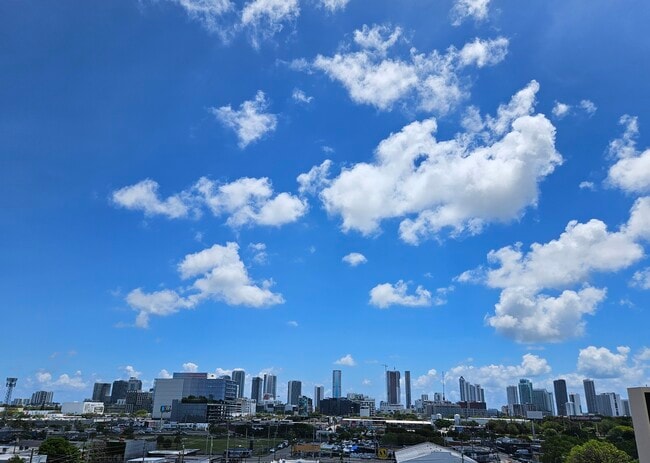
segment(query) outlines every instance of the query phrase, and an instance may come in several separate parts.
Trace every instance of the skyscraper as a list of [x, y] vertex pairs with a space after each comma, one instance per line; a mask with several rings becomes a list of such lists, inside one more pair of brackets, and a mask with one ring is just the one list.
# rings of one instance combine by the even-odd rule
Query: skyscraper
[[92, 400], [96, 402], [104, 402], [106, 403], [110, 401], [110, 397], [111, 383], [95, 383], [93, 389]]
[[570, 395], [569, 393], [569, 402], [573, 403], [575, 407], [575, 414], [578, 415], [582, 415], [583, 413], [581, 403], [581, 397], [579, 394], [575, 393], [571, 393]]
[[459, 385], [460, 401], [464, 401], [463, 402], [468, 400], [467, 395], [467, 383], [463, 376], [460, 376], [459, 381]]
[[263, 398], [269, 398], [274, 400], [277, 396], [277, 376], [270, 374], [264, 374], [263, 393]]
[[410, 409], [411, 407], [411, 382], [410, 371], [406, 371], [404, 372], [405, 380], [405, 402], [406, 409]]
[[37, 391], [32, 394], [31, 398], [30, 405], [34, 406], [38, 406], [53, 403], [53, 391]]
[[112, 390], [110, 398], [110, 402], [115, 405], [119, 400], [126, 399], [128, 388], [128, 381], [122, 380], [115, 380], [112, 385]]
[[287, 400], [287, 404], [292, 405], [299, 405], [299, 399], [302, 394], [302, 385], [301, 381], [297, 381], [289, 381], [288, 384]]
[[388, 404], [393, 405], [400, 404], [400, 371], [386, 371], [386, 387], [387, 393], [386, 395]]
[[567, 416], [566, 404], [569, 400], [567, 391], [566, 382], [563, 378], [553, 381], [554, 387], [557, 415], [560, 416]]
[[333, 370], [332, 383], [332, 397], [335, 398], [341, 398], [342, 396], [342, 389], [341, 370]]
[[324, 386], [315, 386], [314, 391], [313, 406], [316, 411], [320, 412], [320, 403], [324, 398]]
[[521, 379], [518, 386], [519, 398], [521, 404], [533, 404], [533, 386], [531, 381], [527, 379]]
[[511, 385], [512, 386], [507, 386], [507, 403], [508, 405], [512, 405], [519, 404], [518, 392], [517, 391], [517, 386]]
[[591, 414], [598, 414], [598, 409], [597, 398], [594, 381], [590, 379], [584, 379], [583, 382], [588, 413]]
[[244, 397], [245, 375], [245, 371], [243, 370], [233, 370], [232, 375], [232, 380], [236, 382], [238, 387], [238, 391], [237, 396], [238, 398], [242, 398]]
[[134, 377], [131, 377], [128, 381], [127, 388], [127, 392], [130, 391], [141, 391], [142, 389], [142, 381]]
[[262, 378], [258, 377], [253, 377], [251, 381], [251, 397], [250, 395], [251, 400], [255, 400], [257, 403], [261, 403], [263, 396], [263, 382]]

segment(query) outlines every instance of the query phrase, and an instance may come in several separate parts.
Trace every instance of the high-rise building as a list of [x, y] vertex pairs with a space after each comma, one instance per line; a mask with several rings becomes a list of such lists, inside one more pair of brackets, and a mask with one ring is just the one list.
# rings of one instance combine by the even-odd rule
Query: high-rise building
[[459, 381], [459, 385], [460, 401], [464, 402], [468, 400], [467, 395], [467, 383], [463, 376], [460, 376]]
[[582, 415], [583, 411], [581, 403], [581, 397], [579, 394], [575, 393], [571, 393], [570, 395], [569, 393], [569, 402], [574, 403], [575, 415]]
[[316, 411], [320, 412], [320, 403], [324, 398], [324, 386], [315, 386], [314, 391], [313, 406]]
[[595, 384], [593, 380], [589, 379], [584, 379], [583, 382], [587, 407], [588, 414], [598, 414], [599, 410], [598, 409], [597, 397], [596, 393]]
[[32, 394], [31, 398], [30, 405], [35, 406], [39, 406], [53, 403], [53, 391], [37, 391]]
[[263, 399], [276, 399], [277, 395], [277, 376], [270, 374], [264, 374], [263, 393]]
[[251, 394], [250, 399], [256, 401], [256, 403], [261, 403], [263, 398], [263, 382], [262, 378], [258, 377], [253, 377], [251, 381]]
[[128, 381], [122, 380], [117, 380], [113, 382], [110, 403], [115, 404], [120, 400], [125, 400], [128, 389]]
[[233, 370], [232, 375], [232, 380], [236, 383], [238, 387], [238, 391], [237, 396], [239, 398], [243, 398], [244, 396], [245, 378], [245, 371], [243, 370]]
[[527, 379], [521, 379], [518, 386], [519, 398], [521, 404], [533, 404], [533, 386], [531, 381]]
[[101, 402], [108, 403], [110, 400], [111, 383], [95, 383], [93, 389], [92, 402]]
[[412, 404], [411, 403], [411, 380], [410, 371], [406, 370], [404, 373], [405, 396], [405, 403], [406, 409], [410, 409]]
[[512, 405], [519, 404], [518, 391], [517, 386], [511, 385], [512, 386], [507, 386], [507, 403], [508, 405]]
[[392, 405], [400, 404], [400, 371], [386, 371], [386, 390], [387, 404]]
[[301, 381], [294, 381], [288, 381], [287, 404], [290, 405], [299, 405], [299, 399], [302, 394], [302, 385]]
[[602, 393], [597, 395], [596, 399], [597, 401], [598, 413], [606, 416], [615, 417], [623, 415], [623, 410], [620, 395], [612, 392], [608, 393]]
[[639, 460], [638, 461], [644, 463], [650, 462], [650, 388], [646, 387], [636, 387], [627, 389], [630, 404], [630, 408]]
[[554, 388], [555, 397], [557, 414], [559, 416], [567, 416], [566, 404], [569, 400], [567, 390], [566, 381], [563, 379], [558, 379], [553, 382]]
[[333, 370], [332, 381], [332, 398], [342, 398], [342, 383], [341, 374], [342, 374], [341, 370]]
[[533, 389], [532, 394], [532, 404], [535, 405], [536, 409], [543, 412], [547, 414], [553, 414], [553, 394], [549, 392], [545, 389]]
[[132, 391], [137, 392], [142, 391], [142, 381], [134, 377], [132, 377], [128, 380], [127, 391]]

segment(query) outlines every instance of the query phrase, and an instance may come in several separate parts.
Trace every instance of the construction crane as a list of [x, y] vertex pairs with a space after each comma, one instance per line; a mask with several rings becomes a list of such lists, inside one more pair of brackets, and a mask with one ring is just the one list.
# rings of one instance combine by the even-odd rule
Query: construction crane
[[11, 404], [11, 398], [15, 387], [17, 382], [17, 378], [13, 378], [9, 377], [6, 380], [6, 385], [7, 389], [5, 399], [5, 405], [8, 406]]

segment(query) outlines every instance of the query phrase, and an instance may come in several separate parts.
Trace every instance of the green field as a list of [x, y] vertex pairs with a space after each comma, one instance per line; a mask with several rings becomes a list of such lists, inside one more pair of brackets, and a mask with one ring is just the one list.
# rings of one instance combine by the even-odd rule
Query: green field
[[[231, 437], [228, 441], [225, 437], [211, 438], [196, 436], [182, 436], [182, 443], [185, 448], [199, 448], [200, 452], [209, 454], [212, 448], [212, 455], [222, 455], [226, 448], [227, 443], [231, 449], [240, 447], [249, 449], [250, 439], [235, 437]], [[268, 454], [268, 449], [282, 442], [284, 439], [276, 439], [256, 438], [254, 441], [253, 455], [264, 455]], [[165, 437], [173, 439], [175, 436], [171, 435]], [[176, 449], [176, 443], [171, 448]]]

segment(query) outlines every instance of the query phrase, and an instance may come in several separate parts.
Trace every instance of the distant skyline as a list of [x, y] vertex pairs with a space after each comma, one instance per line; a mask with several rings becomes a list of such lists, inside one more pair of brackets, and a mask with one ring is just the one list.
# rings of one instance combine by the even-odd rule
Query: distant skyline
[[459, 400], [458, 377], [482, 387], [489, 406], [506, 404], [506, 387], [526, 378], [550, 392], [556, 379], [566, 379], [567, 392], [584, 394], [583, 378], [594, 379], [597, 392], [617, 392], [650, 382], [650, 345], [644, 328], [650, 323], [650, 66], [647, 33], [650, 9], [646, 1], [529, 0], [447, 0], [420, 2], [381, 0], [120, 0], [97, 2], [0, 2], [0, 231], [0, 290], [4, 297], [2, 376], [19, 378], [13, 397], [27, 398], [36, 390], [53, 391], [57, 402], [92, 397], [94, 383], [138, 377], [146, 388], [175, 371], [222, 373], [246, 370], [244, 393], [249, 396], [252, 376], [276, 375], [274, 394], [284, 400], [289, 380], [301, 381], [301, 391], [311, 393], [318, 384], [332, 397], [332, 370], [341, 370], [341, 396], [353, 392], [386, 399], [386, 370], [410, 371], [411, 398], [442, 391], [442, 371], [447, 375], [445, 397]]

